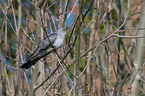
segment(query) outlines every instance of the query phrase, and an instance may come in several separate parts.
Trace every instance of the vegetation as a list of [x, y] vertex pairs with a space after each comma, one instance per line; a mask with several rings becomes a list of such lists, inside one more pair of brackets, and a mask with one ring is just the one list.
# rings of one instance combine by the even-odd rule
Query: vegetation
[[[144, 96], [145, 94], [145, 75], [144, 68], [145, 60], [144, 56], [145, 36], [145, 27], [144, 23], [145, 11], [145, 4], [144, 0], [57, 0], [1, 0], [0, 3], [0, 93], [3, 96], [50, 96], [62, 95], [71, 96]], [[36, 65], [26, 70], [21, 69], [20, 66], [24, 63], [26, 59], [35, 49], [40, 41], [49, 34], [56, 31], [56, 30], [61, 27], [67, 28], [68, 32], [63, 45], [57, 51], [52, 53], [39, 61]]]

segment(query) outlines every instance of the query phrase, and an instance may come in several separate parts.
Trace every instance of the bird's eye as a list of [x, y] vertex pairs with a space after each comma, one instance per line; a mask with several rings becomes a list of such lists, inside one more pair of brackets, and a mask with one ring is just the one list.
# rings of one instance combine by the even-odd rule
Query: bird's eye
[[64, 28], [63, 31], [66, 31]]

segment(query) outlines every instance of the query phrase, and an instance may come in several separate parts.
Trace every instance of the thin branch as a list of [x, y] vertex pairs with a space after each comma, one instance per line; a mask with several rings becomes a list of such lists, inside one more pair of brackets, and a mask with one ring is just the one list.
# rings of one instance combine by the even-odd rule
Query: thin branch
[[54, 79], [50, 86], [47, 88], [43, 95], [43, 96], [47, 96], [46, 95], [48, 91], [58, 79], [62, 74], [65, 70], [64, 70], [55, 78], [57, 79]]
[[115, 34], [112, 34], [113, 36], [121, 38], [133, 39], [136, 38], [145, 38], [145, 36], [123, 36]]
[[72, 9], [66, 18], [67, 19], [68, 19], [70, 15], [71, 15], [75, 8], [78, 2], [78, 0], [76, 0], [74, 4]]

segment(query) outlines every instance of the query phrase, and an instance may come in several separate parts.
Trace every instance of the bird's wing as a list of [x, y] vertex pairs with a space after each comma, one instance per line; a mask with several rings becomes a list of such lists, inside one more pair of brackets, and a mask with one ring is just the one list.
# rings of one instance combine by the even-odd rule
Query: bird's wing
[[[56, 39], [57, 36], [57, 33], [50, 34], [49, 36], [44, 38], [44, 40], [39, 43], [38, 47], [36, 49], [31, 55], [29, 56], [26, 61], [30, 60], [38, 57], [43, 57], [41, 56], [42, 54], [41, 53], [43, 53], [43, 51], [46, 51], [49, 47], [51, 47], [51, 44], [53, 44]], [[48, 38], [49, 37], [49, 39]], [[49, 42], [49, 41], [51, 41]], [[51, 42], [51, 43], [50, 43]]]

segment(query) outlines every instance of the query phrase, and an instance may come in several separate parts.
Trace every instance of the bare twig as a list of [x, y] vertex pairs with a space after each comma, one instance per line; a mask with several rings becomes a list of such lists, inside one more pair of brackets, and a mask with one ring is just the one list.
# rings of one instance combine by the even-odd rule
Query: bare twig
[[62, 74], [65, 70], [64, 70], [55, 78], [57, 79], [54, 79], [50, 86], [47, 88], [43, 95], [43, 96], [47, 96], [46, 95], [48, 91], [58, 79]]

